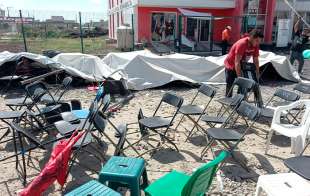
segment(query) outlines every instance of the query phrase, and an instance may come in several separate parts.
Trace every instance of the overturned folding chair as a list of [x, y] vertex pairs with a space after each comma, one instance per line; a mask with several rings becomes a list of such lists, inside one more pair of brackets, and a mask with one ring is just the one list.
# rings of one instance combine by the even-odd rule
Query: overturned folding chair
[[[219, 128], [211, 128], [207, 129], [207, 133], [209, 137], [210, 140], [207, 146], [203, 149], [201, 153], [201, 157], [203, 157], [207, 152], [210, 147], [211, 151], [213, 155], [214, 155], [212, 147], [215, 142], [222, 144], [222, 146], [231, 152], [232, 158], [238, 162], [244, 169], [248, 170], [248, 169], [245, 164], [237, 159], [234, 152], [240, 142], [244, 140], [245, 135], [247, 134], [254, 124], [259, 117], [260, 115], [260, 109], [257, 107], [248, 103], [244, 100], [238, 107], [235, 112], [230, 115], [225, 123]], [[252, 121], [251, 124], [247, 125], [245, 130], [243, 133], [239, 133], [236, 129], [233, 128], [235, 121], [233, 117], [235, 114], [237, 118], [240, 116], [247, 119], [248, 120]]]
[[[187, 136], [186, 141], [188, 140], [188, 139], [192, 134], [195, 128], [198, 130], [203, 129], [198, 123], [201, 117], [201, 116], [205, 114], [208, 107], [212, 101], [216, 93], [216, 90], [212, 87], [208, 85], [202, 84], [195, 95], [189, 105], [184, 105], [180, 108], [179, 113], [183, 115], [182, 116], [180, 120], [175, 129], [177, 130], [177, 129], [182, 122], [184, 117], [186, 117], [192, 121], [194, 125], [190, 130]], [[194, 103], [197, 98], [200, 94], [204, 95], [203, 97], [208, 99], [208, 100], [204, 106], [196, 105]], [[197, 117], [197, 119], [194, 118]]]

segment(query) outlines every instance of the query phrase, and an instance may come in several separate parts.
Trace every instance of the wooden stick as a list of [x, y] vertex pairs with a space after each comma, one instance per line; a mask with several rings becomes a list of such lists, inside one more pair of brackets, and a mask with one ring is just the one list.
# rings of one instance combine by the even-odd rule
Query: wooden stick
[[64, 70], [56, 70], [51, 72], [38, 76], [22, 81], [21, 82], [22, 86], [23, 85], [34, 82], [35, 81], [40, 80], [44, 78], [49, 76], [58, 74], [64, 72]]

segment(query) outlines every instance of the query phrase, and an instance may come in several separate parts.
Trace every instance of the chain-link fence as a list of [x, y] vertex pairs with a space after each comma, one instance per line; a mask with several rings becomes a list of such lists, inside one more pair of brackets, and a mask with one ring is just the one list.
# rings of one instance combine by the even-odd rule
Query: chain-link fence
[[41, 53], [48, 50], [55, 50], [63, 52], [81, 52], [89, 54], [101, 55], [105, 54], [109, 51], [113, 50], [113, 47], [107, 45], [106, 40], [108, 37], [108, 29], [107, 14], [105, 13], [78, 12], [50, 11], [41, 11], [37, 10], [33, 11], [23, 10], [13, 10], [11, 9], [9, 13], [2, 11], [0, 14], [0, 51], [20, 52], [25, 51], [36, 53]]

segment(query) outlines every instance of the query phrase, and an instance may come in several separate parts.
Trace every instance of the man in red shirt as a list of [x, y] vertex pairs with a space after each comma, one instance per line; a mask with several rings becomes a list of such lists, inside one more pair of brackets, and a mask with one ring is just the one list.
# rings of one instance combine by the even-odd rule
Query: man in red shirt
[[235, 79], [235, 78], [243, 76], [242, 75], [242, 73], [241, 66], [243, 62], [247, 62], [252, 56], [253, 58], [253, 63], [255, 64], [256, 68], [256, 80], [258, 80], [259, 76], [259, 62], [258, 58], [259, 54], [259, 46], [262, 39], [264, 37], [262, 33], [256, 29], [255, 29], [250, 32], [248, 37], [241, 38], [241, 39], [236, 42], [231, 48], [224, 62], [225, 66], [226, 84], [226, 94], [227, 98], [232, 96], [232, 91], [230, 91], [230, 90]]

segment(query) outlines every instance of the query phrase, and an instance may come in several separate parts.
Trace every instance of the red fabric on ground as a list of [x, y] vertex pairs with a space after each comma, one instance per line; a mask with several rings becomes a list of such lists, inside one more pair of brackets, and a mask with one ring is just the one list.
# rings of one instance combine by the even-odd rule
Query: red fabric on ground
[[70, 159], [72, 152], [72, 148], [75, 143], [84, 135], [85, 131], [79, 132], [76, 130], [70, 138], [66, 140], [62, 140], [55, 146], [53, 150], [50, 158], [48, 162], [38, 176], [18, 195], [23, 196], [40, 196], [56, 179], [61, 186], [65, 185], [68, 167], [68, 163]]

